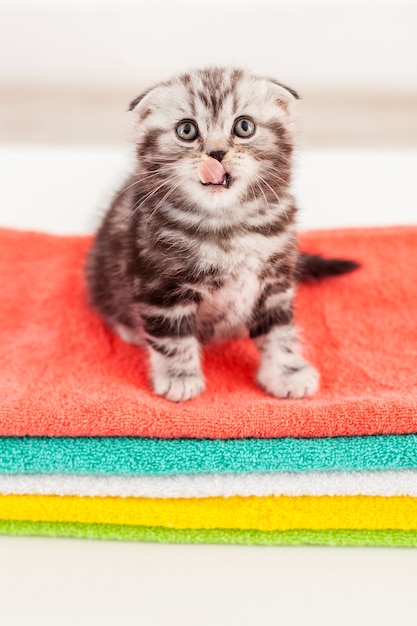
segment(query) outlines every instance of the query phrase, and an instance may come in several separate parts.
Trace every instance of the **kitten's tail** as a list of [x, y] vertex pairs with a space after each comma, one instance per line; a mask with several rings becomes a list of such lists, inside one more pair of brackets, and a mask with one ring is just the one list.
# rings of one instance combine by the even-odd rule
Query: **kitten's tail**
[[335, 258], [324, 258], [318, 255], [312, 255], [304, 253], [300, 253], [298, 258], [296, 270], [296, 279], [303, 282], [314, 282], [326, 277], [335, 276], [351, 272], [360, 267], [360, 264], [355, 261]]

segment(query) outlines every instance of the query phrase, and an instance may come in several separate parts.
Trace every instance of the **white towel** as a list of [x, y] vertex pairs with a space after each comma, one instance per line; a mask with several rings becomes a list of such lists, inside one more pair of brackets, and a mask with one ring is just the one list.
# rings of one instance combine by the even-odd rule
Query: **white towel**
[[294, 473], [276, 472], [272, 473], [208, 474], [164, 476], [139, 476], [43, 474], [0, 474], [0, 494], [22, 494], [60, 495], [168, 498], [199, 498], [220, 496], [227, 497], [238, 495], [243, 496], [299, 496], [308, 495], [319, 496], [326, 495], [417, 496], [417, 470], [397, 470], [393, 471], [358, 471], [306, 472]]

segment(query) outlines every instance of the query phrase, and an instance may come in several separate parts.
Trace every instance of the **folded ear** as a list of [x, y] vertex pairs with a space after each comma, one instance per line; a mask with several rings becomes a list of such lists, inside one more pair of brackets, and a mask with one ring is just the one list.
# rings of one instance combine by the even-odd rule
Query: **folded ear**
[[137, 132], [141, 127], [143, 121], [152, 113], [159, 109], [163, 109], [164, 105], [163, 91], [161, 91], [162, 84], [158, 84], [149, 88], [134, 99], [129, 106], [129, 111], [134, 111], [134, 128]]
[[154, 87], [151, 87], [142, 93], [138, 96], [131, 102], [129, 106], [128, 111], [131, 111], [136, 108], [137, 105], [152, 91]]
[[274, 96], [276, 96], [277, 103], [286, 111], [290, 113], [292, 106], [296, 100], [300, 99], [299, 95], [296, 91], [289, 87], [279, 82], [274, 79], [268, 78], [267, 80], [273, 85]]
[[300, 99], [300, 97], [298, 93], [293, 89], [279, 82], [274, 79], [269, 78], [268, 80], [275, 85], [279, 87], [283, 90], [287, 92], [295, 99]]

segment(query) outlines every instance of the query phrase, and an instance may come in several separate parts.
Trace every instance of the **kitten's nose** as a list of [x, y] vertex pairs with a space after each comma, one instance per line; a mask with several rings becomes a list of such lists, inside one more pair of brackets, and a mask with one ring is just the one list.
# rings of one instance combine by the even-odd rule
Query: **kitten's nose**
[[209, 156], [215, 159], [220, 162], [221, 162], [223, 158], [226, 153], [225, 151], [213, 151], [209, 153]]

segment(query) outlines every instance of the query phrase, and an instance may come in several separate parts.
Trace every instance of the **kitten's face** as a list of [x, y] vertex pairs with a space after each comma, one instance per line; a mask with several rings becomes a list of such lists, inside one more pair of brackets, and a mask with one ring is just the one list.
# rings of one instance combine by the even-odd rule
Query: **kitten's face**
[[236, 212], [243, 206], [278, 204], [278, 199], [289, 186], [293, 140], [293, 120], [292, 109], [296, 94], [271, 80], [255, 77], [242, 71], [213, 68], [183, 75], [157, 86], [132, 103], [135, 115], [135, 136], [140, 173], [145, 187], [156, 190], [157, 197], [184, 206], [188, 211], [194, 207], [208, 215], [218, 212]]

